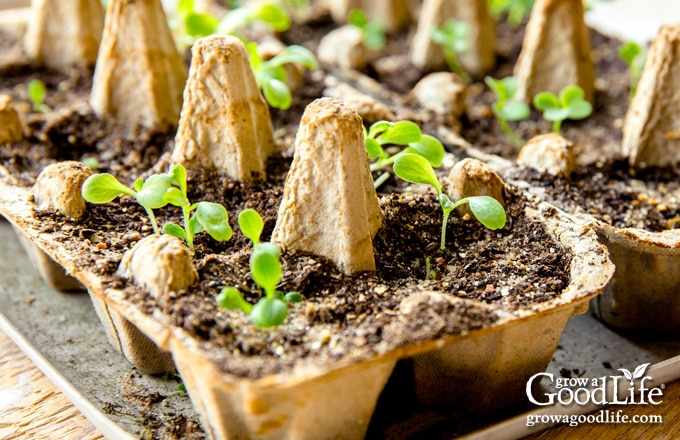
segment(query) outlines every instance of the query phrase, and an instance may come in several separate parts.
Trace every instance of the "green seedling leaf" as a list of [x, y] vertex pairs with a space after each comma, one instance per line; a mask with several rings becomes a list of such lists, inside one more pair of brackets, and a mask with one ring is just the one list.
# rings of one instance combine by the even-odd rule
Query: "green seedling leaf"
[[315, 68], [318, 64], [312, 52], [301, 46], [289, 46], [276, 56], [264, 62], [257, 52], [257, 44], [252, 42], [245, 45], [250, 56], [250, 63], [257, 82], [270, 106], [284, 110], [288, 109], [292, 102], [292, 94], [286, 82], [287, 74], [283, 65], [290, 63], [297, 63], [309, 68]]
[[550, 107], [543, 110], [543, 116], [545, 120], [552, 121], [562, 121], [566, 119], [569, 115], [568, 109], [556, 107]]
[[204, 13], [190, 12], [184, 16], [184, 27], [186, 34], [192, 37], [204, 37], [215, 33], [220, 23], [219, 19], [213, 15], [208, 13]]
[[527, 119], [530, 115], [531, 111], [529, 105], [525, 103], [520, 101], [506, 101], [502, 107], [498, 108], [494, 107], [494, 112], [496, 113], [497, 117], [501, 117], [509, 121], [519, 121]]
[[354, 8], [356, 9], [352, 9], [348, 15], [348, 23], [358, 28], [362, 29], [367, 25], [368, 21], [365, 11], [359, 8]]
[[173, 187], [168, 188], [163, 196], [164, 201], [174, 206], [182, 207], [186, 207], [190, 204], [186, 197], [179, 188]]
[[410, 121], [397, 121], [399, 122], [389, 123], [388, 128], [383, 131], [377, 138], [377, 141], [382, 145], [391, 144], [402, 145], [406, 145], [413, 142], [418, 142], [421, 138], [422, 134], [420, 128], [414, 123]]
[[217, 32], [221, 34], [233, 34], [240, 29], [248, 26], [251, 22], [251, 11], [247, 8], [242, 7], [233, 9], [226, 14], [225, 15], [220, 22], [217, 28]]
[[258, 47], [257, 43], [253, 42], [247, 42], [246, 45], [246, 49], [249, 55], [250, 63], [257, 80], [258, 74], [262, 68], [263, 61], [261, 57], [258, 52]]
[[266, 251], [259, 247], [258, 251], [254, 251], [251, 255], [250, 262], [250, 266], [253, 279], [264, 290], [268, 297], [272, 297], [281, 278], [283, 273], [282, 267], [278, 256]]
[[442, 26], [431, 29], [431, 37], [433, 41], [456, 53], [461, 53], [468, 49], [469, 45], [468, 41], [469, 25], [466, 21], [448, 20]]
[[82, 163], [85, 165], [89, 168], [94, 171], [98, 170], [100, 166], [98, 161], [97, 158], [93, 157], [83, 158]]
[[364, 45], [369, 49], [373, 50], [377, 50], [385, 46], [385, 34], [384, 27], [376, 22], [369, 21], [365, 12], [361, 9], [356, 8], [356, 9], [351, 10], [348, 16], [348, 23], [361, 30]]
[[282, 51], [270, 60], [267, 62], [274, 66], [281, 66], [290, 63], [300, 64], [309, 69], [314, 69], [318, 66], [318, 62], [314, 54], [308, 49], [302, 46], [296, 45], [292, 45], [287, 47]]
[[190, 217], [188, 228], [189, 226], [189, 232], [192, 237], [201, 232], [205, 229], [204, 227], [195, 215]]
[[261, 3], [250, 15], [251, 21], [260, 21], [275, 31], [282, 32], [288, 30], [291, 24], [291, 21], [286, 11], [277, 5], [272, 3]]
[[35, 79], [30, 81], [27, 85], [27, 95], [32, 104], [34, 112], [45, 112], [50, 109], [44, 103], [47, 94], [47, 90], [45, 84], [39, 80]]
[[370, 129], [368, 131], [367, 137], [370, 138], [375, 139], [382, 133], [390, 128], [393, 123], [388, 121], [378, 121], [371, 125]]
[[509, 126], [508, 121], [518, 121], [527, 119], [530, 115], [530, 108], [526, 103], [513, 99], [516, 93], [518, 88], [517, 80], [511, 76], [506, 77], [500, 80], [487, 76], [484, 80], [497, 97], [497, 101], [492, 105], [492, 109], [498, 120], [500, 126], [505, 135], [515, 144], [520, 147], [524, 144], [523, 140], [519, 138]]
[[292, 94], [289, 88], [284, 81], [272, 78], [262, 84], [263, 93], [268, 103], [273, 107], [283, 110], [287, 110], [292, 105]]
[[490, 0], [490, 9], [493, 16], [498, 20], [505, 13], [507, 13], [507, 18], [508, 22], [512, 27], [516, 27], [520, 25], [525, 17], [530, 13], [534, 3], [534, 0]]
[[135, 191], [139, 191], [142, 189], [144, 181], [143, 178], [139, 177], [141, 178], [136, 179], [133, 185]]
[[418, 155], [409, 153], [398, 156], [394, 163], [393, 168], [395, 174], [404, 180], [413, 183], [428, 184], [434, 187], [438, 195], [442, 193], [440, 184], [432, 167], [427, 159]]
[[243, 234], [255, 244], [260, 243], [260, 237], [264, 228], [264, 221], [258, 212], [252, 209], [245, 209], [238, 215], [238, 224]]
[[179, 15], [181, 16], [185, 16], [194, 11], [194, 0], [178, 0], [176, 8]]
[[455, 203], [449, 198], [447, 194], [443, 193], [442, 193], [438, 195], [438, 200], [439, 198], [440, 205], [445, 213], [449, 213], [459, 205], [461, 203]]
[[560, 125], [563, 120], [568, 119], [578, 120], [588, 117], [592, 112], [592, 105], [584, 99], [584, 92], [579, 86], [571, 85], [564, 88], [560, 93], [559, 98], [552, 93], [548, 92], [541, 92], [534, 97], [534, 105], [537, 109], [542, 111], [544, 119], [549, 121], [553, 121], [553, 131], [557, 133], [560, 129]]
[[504, 228], [506, 221], [506, 213], [502, 205], [497, 200], [492, 197], [486, 196], [474, 196], [466, 199], [472, 212], [480, 223], [489, 229], [494, 230]]
[[563, 107], [567, 107], [573, 103], [581, 101], [584, 99], [584, 93], [583, 89], [575, 85], [571, 85], [566, 87], [561, 91], [559, 99]]
[[184, 167], [180, 165], [173, 165], [170, 169], [170, 173], [169, 173], [172, 177], [172, 184], [177, 185], [185, 196], [187, 192], [187, 186], [186, 181], [187, 177], [187, 173]]
[[376, 22], [369, 22], [363, 30], [363, 40], [364, 44], [368, 49], [373, 50], [378, 50], [384, 47], [386, 43], [386, 39], [385, 32], [383, 26]]
[[533, 101], [534, 105], [538, 110], [543, 111], [550, 108], [560, 108], [560, 103], [558, 97], [554, 94], [550, 92], [541, 92], [535, 96]]
[[575, 85], [571, 85], [562, 90], [560, 94], [560, 100], [563, 106], [567, 109], [568, 113], [567, 119], [578, 120], [588, 117], [592, 112], [592, 105], [584, 99], [585, 95], [583, 89]]
[[303, 295], [298, 292], [287, 292], [284, 297], [284, 301], [288, 303], [298, 303], [303, 301], [304, 299]]
[[422, 135], [419, 141], [409, 143], [409, 147], [404, 151], [417, 154], [427, 159], [434, 168], [439, 167], [443, 161], [445, 155], [445, 151], [444, 147], [440, 141], [431, 135]]
[[137, 193], [136, 198], [140, 205], [148, 209], [157, 209], [163, 207], [168, 203], [164, 198], [166, 192], [171, 186], [171, 181], [167, 175], [152, 175], [145, 180], [140, 191]]
[[222, 241], [229, 240], [231, 237], [233, 232], [228, 222], [228, 214], [226, 208], [219, 204], [210, 202], [198, 202], [194, 216], [210, 236], [217, 241]]
[[514, 76], [509, 76], [499, 80], [492, 78], [494, 77], [486, 76], [484, 80], [491, 90], [497, 95], [498, 101], [503, 102], [509, 99], [513, 98], [517, 91], [518, 87], [517, 81]]
[[274, 255], [277, 259], [280, 258], [281, 250], [278, 245], [270, 242], [262, 242], [255, 245], [253, 250], [253, 254], [262, 252], [267, 253]]
[[372, 138], [365, 138], [365, 143], [369, 158], [372, 159], [383, 157], [385, 156], [385, 152], [378, 142], [378, 141]]
[[630, 41], [625, 43], [620, 47], [618, 51], [619, 55], [623, 61], [630, 66], [631, 66], [636, 58], [642, 53], [642, 49], [640, 45], [634, 42]]
[[87, 202], [99, 204], [110, 202], [117, 197], [124, 194], [135, 196], [135, 192], [121, 183], [113, 176], [107, 173], [93, 175], [87, 178], [82, 187], [81, 192], [82, 196]]
[[430, 36], [433, 41], [441, 46], [446, 60], [450, 70], [460, 76], [465, 83], [469, 82], [469, 77], [458, 61], [458, 55], [469, 48], [469, 25], [466, 21], [449, 20], [440, 26], [431, 29]]
[[219, 306], [228, 310], [241, 310], [248, 314], [252, 313], [253, 306], [246, 301], [235, 287], [224, 287], [216, 299]]
[[288, 313], [286, 302], [280, 299], [270, 298], [262, 298], [253, 308], [250, 316], [254, 325], [259, 328], [265, 328], [276, 327], [284, 322]]
[[163, 227], [163, 231], [168, 234], [184, 241], [188, 240], [186, 234], [182, 227], [174, 223], [166, 223]]
[[588, 117], [592, 114], [592, 106], [589, 102], [585, 100], [580, 100], [582, 101], [572, 102], [567, 109], [568, 110], [568, 114], [567, 118], [573, 120], [579, 120], [584, 119]]

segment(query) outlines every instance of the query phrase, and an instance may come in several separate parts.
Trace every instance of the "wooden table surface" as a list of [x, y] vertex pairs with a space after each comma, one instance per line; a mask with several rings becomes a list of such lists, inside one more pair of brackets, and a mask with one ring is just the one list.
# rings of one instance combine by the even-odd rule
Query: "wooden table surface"
[[96, 429], [10, 339], [6, 334], [0, 331], [0, 438], [5, 440], [16, 439], [73, 439], [92, 440], [104, 438]]
[[[42, 439], [73, 439], [92, 440], [105, 438], [71, 403], [10, 339], [6, 334], [0, 331], [0, 438], [7, 440]], [[650, 424], [607, 425], [587, 424], [575, 427], [567, 426], [559, 426], [525, 438], [535, 440], [566, 440], [574, 438], [616, 440], [632, 439], [643, 440], [668, 440], [680, 438], [680, 380], [666, 385], [662, 404], [655, 406], [650, 405], [613, 407], [614, 411], [621, 410], [630, 417], [637, 415], [661, 415], [664, 421], [662, 425]]]

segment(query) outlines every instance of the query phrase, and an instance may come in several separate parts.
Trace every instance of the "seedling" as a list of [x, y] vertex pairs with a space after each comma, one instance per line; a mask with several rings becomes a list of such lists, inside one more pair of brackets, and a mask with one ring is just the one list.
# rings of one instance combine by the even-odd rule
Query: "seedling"
[[216, 29], [219, 24], [219, 19], [213, 14], [205, 12], [199, 12], [195, 10], [195, 0], [178, 0], [177, 5], [177, 12], [182, 22], [185, 31], [188, 36], [197, 38], [209, 35], [215, 32]]
[[350, 11], [348, 18], [348, 23], [356, 27], [361, 31], [363, 40], [365, 47], [371, 50], [378, 50], [384, 47], [386, 40], [384, 27], [378, 23], [373, 21], [369, 21], [364, 10], [356, 8]]
[[629, 96], [631, 100], [635, 95], [638, 83], [646, 61], [646, 54], [641, 46], [637, 43], [630, 41], [621, 46], [618, 51], [620, 58], [629, 66], [630, 76]]
[[507, 121], [519, 121], [527, 119], [530, 115], [530, 109], [527, 103], [514, 99], [518, 86], [515, 78], [511, 76], [498, 80], [487, 75], [485, 82], [496, 95], [497, 101], [493, 104], [492, 109], [498, 120], [500, 126], [505, 135], [516, 145], [520, 148], [525, 142], [516, 135], [509, 125]]
[[41, 80], [35, 79], [28, 82], [26, 91], [28, 99], [31, 101], [32, 105], [33, 111], [41, 113], [46, 113], [51, 109], [44, 102], [47, 92], [45, 84]]
[[168, 202], [162, 198], [164, 194], [172, 185], [167, 175], [153, 175], [144, 180], [141, 177], [134, 182], [133, 188], [129, 188], [121, 183], [112, 175], [108, 173], [103, 173], [90, 176], [83, 184], [81, 192], [83, 198], [88, 202], [98, 204], [109, 203], [114, 199], [122, 195], [129, 195], [135, 198], [140, 205], [144, 208], [149, 218], [155, 234], [159, 234], [158, 225], [153, 210], [166, 206]]
[[[423, 134], [416, 124], [407, 120], [395, 122], [379, 121], [371, 125], [370, 129], [364, 128], [364, 139], [369, 159], [378, 159], [370, 165], [371, 171], [376, 171], [392, 165], [399, 156], [407, 153], [416, 154], [422, 156], [434, 167], [440, 167], [445, 155], [445, 150], [441, 142], [432, 136]], [[386, 145], [407, 146], [402, 150], [392, 155], [384, 148]], [[379, 187], [389, 176], [389, 173], [384, 173], [375, 180], [375, 188]]]
[[171, 27], [178, 29], [183, 34], [181, 38], [183, 44], [189, 45], [198, 38], [217, 33], [242, 37], [238, 34], [239, 30], [256, 22], [276, 31], [285, 31], [290, 27], [291, 21], [286, 11], [274, 3], [265, 2], [249, 7], [238, 7], [231, 10], [221, 18], [209, 12], [200, 12], [195, 10], [195, 0], [178, 0], [176, 8], [177, 12], [177, 18], [175, 23], [171, 23]]
[[466, 21], [448, 20], [439, 27], [432, 27], [430, 35], [431, 39], [436, 43], [442, 46], [447, 63], [451, 71], [459, 75], [464, 82], [469, 82], [469, 77], [460, 64], [457, 55], [469, 49], [469, 25]]
[[404, 180], [412, 183], [429, 184], [435, 189], [443, 212], [443, 217], [441, 233], [440, 249], [444, 250], [446, 241], [446, 227], [450, 213], [457, 207], [467, 203], [470, 209], [479, 222], [486, 227], [492, 230], [503, 228], [506, 222], [506, 214], [501, 204], [494, 198], [487, 196], [477, 196], [467, 197], [454, 202], [446, 194], [442, 192], [442, 188], [430, 163], [424, 157], [414, 154], [406, 153], [396, 159], [393, 168], [395, 173]]
[[96, 157], [88, 157], [84, 159], [81, 162], [89, 168], [94, 171], [98, 170], [100, 166], [99, 162]]
[[238, 215], [238, 221], [239, 227], [244, 235], [252, 242], [254, 247], [260, 243], [260, 237], [264, 227], [264, 222], [261, 216], [254, 209], [245, 209]]
[[125, 186], [109, 173], [96, 174], [91, 176], [84, 182], [81, 193], [84, 199], [91, 203], [107, 203], [120, 196], [126, 194], [134, 197], [145, 210], [150, 219], [155, 234], [160, 234], [153, 210], [163, 207], [169, 204], [181, 207], [184, 215], [184, 228], [171, 222], [164, 225], [164, 232], [185, 240], [190, 250], [194, 252], [193, 239], [196, 234], [204, 230], [213, 238], [218, 241], [228, 240], [232, 236], [232, 231], [228, 223], [227, 209], [217, 203], [207, 202], [189, 203], [186, 193], [186, 170], [180, 165], [174, 165], [169, 173], [152, 175], [145, 180], [141, 178], [137, 179], [132, 188]]
[[490, 0], [490, 7], [492, 15], [498, 20], [504, 13], [507, 13], [507, 21], [511, 26], [516, 27], [521, 24], [525, 16], [529, 15], [534, 5], [534, 0]]
[[275, 3], [267, 2], [263, 2], [250, 7], [246, 6], [234, 9], [228, 12], [217, 26], [217, 33], [235, 35], [239, 30], [256, 22], [260, 23], [273, 30], [280, 32], [288, 30], [291, 24], [291, 20], [288, 14], [282, 7]]
[[228, 221], [228, 214], [225, 207], [217, 203], [202, 201], [191, 204], [187, 197], [186, 170], [180, 165], [175, 165], [171, 167], [169, 175], [172, 186], [167, 189], [163, 196], [163, 200], [172, 205], [182, 208], [184, 227], [173, 223], [165, 223], [164, 232], [186, 241], [190, 250], [194, 252], [194, 235], [205, 230], [215, 241], [225, 241], [231, 239], [232, 231]]
[[216, 299], [219, 306], [231, 310], [241, 310], [250, 316], [251, 320], [256, 327], [261, 328], [276, 327], [284, 322], [288, 314], [288, 304], [302, 301], [302, 295], [297, 292], [289, 292], [285, 294], [275, 289], [282, 278], [283, 270], [280, 261], [281, 250], [277, 245], [267, 242], [263, 243], [259, 242], [264, 223], [256, 211], [248, 209], [239, 213], [239, 225], [244, 235], [253, 241], [254, 245], [249, 264], [253, 280], [264, 292], [264, 296], [254, 305], [246, 301], [239, 290], [234, 287], [224, 287]]
[[559, 134], [562, 122], [566, 119], [577, 120], [586, 118], [592, 114], [592, 105], [584, 99], [584, 93], [583, 89], [576, 85], [565, 86], [560, 93], [559, 97], [550, 92], [541, 92], [535, 96], [533, 102], [535, 107], [539, 110], [543, 112], [543, 118], [553, 122], [552, 131]]
[[317, 67], [318, 63], [314, 55], [310, 50], [298, 45], [292, 45], [287, 47], [277, 55], [269, 60], [264, 61], [257, 51], [257, 44], [253, 42], [249, 42], [246, 46], [250, 56], [250, 62], [258, 85], [262, 90], [265, 98], [272, 107], [284, 110], [288, 109], [292, 102], [292, 94], [290, 89], [286, 83], [287, 75], [285, 65], [291, 63], [297, 63], [302, 65], [307, 68], [312, 69]]

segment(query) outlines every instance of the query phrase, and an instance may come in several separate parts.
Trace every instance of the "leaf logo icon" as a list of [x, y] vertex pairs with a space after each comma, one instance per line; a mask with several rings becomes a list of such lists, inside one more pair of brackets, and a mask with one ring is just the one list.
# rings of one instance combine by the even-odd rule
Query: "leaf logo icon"
[[638, 366], [634, 371], [633, 375], [633, 379], [642, 378], [644, 375], [647, 368], [650, 364], [651, 363], [646, 363]]
[[625, 378], [629, 380], [632, 386], [634, 379], [642, 378], [644, 375], [646, 370], [650, 363], [642, 364], [635, 368], [634, 372], [631, 373], [629, 370], [622, 368], [618, 369], [618, 371], [621, 371], [625, 377]]
[[626, 378], [627, 379], [632, 382], [633, 381], [633, 377], [632, 373], [628, 370], [624, 368], [621, 368], [617, 370], [620, 371], [621, 371]]

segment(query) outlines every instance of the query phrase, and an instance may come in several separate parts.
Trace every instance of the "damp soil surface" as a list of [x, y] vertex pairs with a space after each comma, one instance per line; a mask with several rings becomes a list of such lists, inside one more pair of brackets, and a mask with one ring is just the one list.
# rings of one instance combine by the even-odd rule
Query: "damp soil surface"
[[540, 191], [545, 198], [566, 211], [578, 214], [586, 214], [617, 228], [636, 228], [657, 232], [680, 228], [680, 189], [679, 170], [675, 167], [654, 167], [642, 170], [636, 170], [630, 166], [627, 158], [616, 157], [581, 167], [568, 177], [552, 175], [529, 168], [518, 168], [509, 173], [509, 177], [527, 182], [536, 190]]
[[[345, 275], [329, 260], [302, 252], [286, 251], [282, 254], [284, 277], [278, 288], [285, 292], [301, 292], [306, 301], [292, 306], [288, 320], [276, 330], [257, 331], [242, 312], [219, 309], [214, 299], [223, 286], [236, 286], [252, 304], [257, 302], [261, 293], [252, 280], [248, 264], [252, 246], [236, 227], [234, 238], [220, 244], [202, 234], [197, 236], [195, 260], [200, 282], [185, 291], [156, 299], [139, 289], [128, 287], [129, 281], [114, 275], [120, 259], [142, 236], [150, 232], [143, 210], [131, 200], [123, 199], [112, 204], [93, 206], [84, 221], [70, 222], [50, 211], [36, 212], [43, 232], [50, 233], [67, 248], [80, 268], [94, 271], [107, 281], [108, 287], [125, 290], [129, 299], [148, 314], [163, 315], [167, 323], [180, 327], [212, 348], [224, 350], [234, 356], [222, 365], [225, 370], [243, 376], [256, 377], [288, 370], [303, 358], [316, 357], [326, 362], [378, 353], [400, 346], [455, 334], [489, 325], [498, 319], [497, 310], [512, 311], [531, 309], [558, 296], [569, 282], [570, 256], [546, 230], [540, 218], [527, 217], [524, 211], [528, 202], [520, 192], [510, 187], [506, 190], [508, 221], [504, 229], [491, 232], [475, 221], [456, 217], [448, 225], [446, 249], [439, 249], [441, 209], [435, 195], [410, 193], [382, 195], [380, 201], [386, 220], [374, 239], [377, 271]], [[200, 190], [205, 200], [226, 204], [231, 215], [231, 223], [236, 224], [236, 214], [248, 206], [261, 212], [266, 224], [263, 240], [268, 239], [274, 224], [282, 191], [282, 178], [244, 184], [213, 175], [192, 173], [188, 187], [201, 188], [200, 182], [220, 183], [210, 191]], [[419, 295], [423, 298], [422, 316], [415, 312], [403, 313], [407, 297]], [[439, 292], [463, 299], [428, 304], [426, 292]], [[179, 214], [171, 209], [159, 210], [158, 222], [180, 221]], [[277, 169], [286, 170], [281, 162], [273, 161], [269, 176]], [[431, 309], [435, 309], [440, 320], [432, 322]]]

